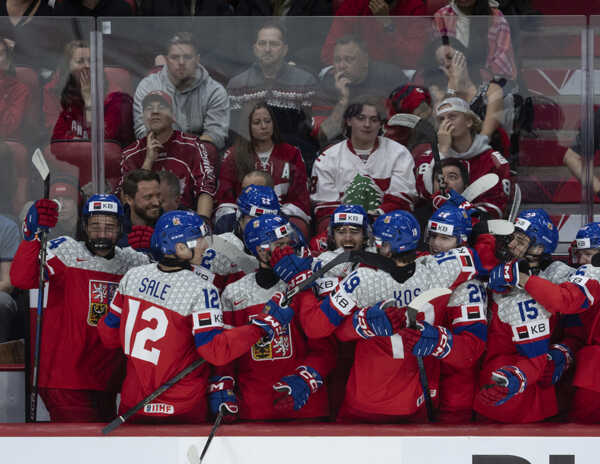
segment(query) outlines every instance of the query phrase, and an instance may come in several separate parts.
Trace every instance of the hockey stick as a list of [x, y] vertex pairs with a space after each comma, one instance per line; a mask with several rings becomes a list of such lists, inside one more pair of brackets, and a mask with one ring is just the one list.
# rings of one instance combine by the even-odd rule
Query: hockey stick
[[121, 425], [137, 412], [189, 374], [202, 365], [206, 361], [203, 359], [198, 359], [182, 370], [133, 407], [128, 410], [124, 414], [117, 417], [101, 430], [104, 435], [108, 434]]
[[514, 193], [513, 200], [510, 211], [508, 219], [511, 223], [514, 223], [521, 205], [522, 197], [521, 190], [519, 184], [515, 182], [514, 189]]
[[[34, 363], [32, 377], [32, 383], [29, 401], [29, 422], [36, 422], [37, 418], [38, 375], [40, 359], [40, 351], [42, 320], [42, 312], [45, 292], [44, 269], [46, 262], [47, 231], [42, 229], [40, 240], [41, 244], [39, 256], [39, 267], [38, 296], [36, 318], [36, 328], [34, 354]], [[48, 165], [40, 149], [36, 148], [32, 157], [32, 163], [37, 170], [44, 183], [44, 198], [49, 199], [50, 181], [50, 174]]]
[[493, 188], [497, 184], [499, 180], [499, 176], [493, 173], [489, 173], [480, 177], [474, 181], [463, 191], [462, 195], [467, 201], [471, 202], [479, 196]]
[[[443, 288], [434, 288], [423, 292], [412, 300], [407, 308], [407, 312], [409, 323], [409, 328], [414, 329], [418, 329], [417, 323], [416, 321], [417, 313], [422, 311], [425, 305], [434, 299], [452, 293], [451, 289]], [[422, 356], [416, 356], [417, 360], [420, 381], [423, 393], [428, 418], [429, 422], [434, 422], [435, 418], [433, 408], [428, 382], [427, 376]]]
[[224, 410], [220, 408], [212, 428], [207, 438], [207, 440], [202, 451], [198, 462], [201, 464], [210, 444], [214, 437], [218, 428], [220, 425], [224, 415]]

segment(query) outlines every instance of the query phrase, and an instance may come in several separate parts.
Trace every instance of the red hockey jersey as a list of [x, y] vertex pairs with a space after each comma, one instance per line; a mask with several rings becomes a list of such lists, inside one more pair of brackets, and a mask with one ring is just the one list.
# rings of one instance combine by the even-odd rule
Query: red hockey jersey
[[[195, 211], [197, 198], [200, 193], [206, 193], [214, 197], [216, 189], [216, 176], [214, 167], [211, 163], [208, 150], [213, 150], [212, 145], [201, 142], [194, 136], [188, 135], [178, 131], [173, 131], [172, 135], [163, 145], [163, 149], [159, 154], [152, 167], [153, 171], [167, 170], [172, 172], [178, 177], [180, 184], [181, 201], [182, 205]], [[143, 137], [125, 149], [121, 158], [121, 177], [119, 183], [120, 188], [128, 172], [142, 167], [146, 154], [147, 138]]]
[[[254, 344], [250, 350], [236, 361], [234, 376], [237, 382], [240, 407], [239, 418], [257, 420], [293, 418], [312, 418], [329, 416], [327, 390], [324, 384], [316, 393], [312, 394], [304, 407], [297, 411], [287, 412], [280, 412], [273, 407], [274, 395], [273, 385], [285, 376], [295, 374], [295, 369], [299, 366], [306, 365], [315, 369], [324, 380], [334, 366], [336, 355], [335, 342], [330, 338], [316, 339], [307, 338], [301, 328], [298, 316], [299, 307], [292, 304], [292, 308], [296, 311], [295, 317], [280, 336], [276, 336], [271, 342]], [[281, 280], [269, 288], [263, 288], [256, 282], [256, 273], [252, 273], [227, 286], [222, 294], [224, 322], [234, 326], [246, 325], [257, 313], [261, 312], [266, 302], [277, 292], [284, 292], [287, 285]]]
[[[225, 364], [243, 353], [264, 334], [261, 328], [248, 325], [233, 331], [223, 329], [223, 321], [218, 292], [216, 288], [189, 270], [174, 272], [161, 272], [155, 263], [133, 269], [122, 278], [112, 303], [110, 311], [98, 327], [103, 342], [112, 348], [120, 347], [127, 357], [127, 374], [122, 388], [120, 411], [126, 411], [201, 356], [209, 362], [220, 365]], [[177, 383], [144, 408], [139, 414], [152, 417], [181, 415], [190, 410], [207, 411], [205, 399], [209, 366], [205, 364]]]
[[[47, 295], [48, 300], [44, 315], [41, 338], [39, 380], [39, 387], [85, 390], [118, 391], [121, 379], [122, 356], [117, 350], [105, 348], [102, 344], [96, 327], [100, 319], [106, 312], [122, 276], [129, 268], [147, 263], [148, 259], [144, 254], [136, 252], [129, 248], [125, 249], [116, 248], [114, 257], [110, 259], [92, 255], [83, 242], [78, 242], [69, 237], [60, 237], [49, 242], [46, 271], [49, 283]], [[38, 256], [40, 248], [40, 241], [23, 241], [16, 253], [10, 272], [12, 284], [19, 288], [28, 289], [38, 288]]]

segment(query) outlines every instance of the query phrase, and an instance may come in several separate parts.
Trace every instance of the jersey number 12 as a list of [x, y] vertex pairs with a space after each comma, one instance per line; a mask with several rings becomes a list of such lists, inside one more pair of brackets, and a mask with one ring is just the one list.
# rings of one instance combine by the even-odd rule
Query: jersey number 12
[[148, 341], [155, 342], [161, 339], [165, 336], [168, 324], [168, 320], [163, 310], [155, 306], [151, 306], [141, 312], [140, 318], [148, 322], [156, 320], [156, 328], [147, 327], [133, 334], [133, 330], [140, 310], [140, 301], [128, 299], [129, 309], [125, 328], [124, 341], [124, 354], [142, 360], [150, 362], [157, 366], [160, 354], [160, 350], [156, 348], [147, 349], [146, 344]]

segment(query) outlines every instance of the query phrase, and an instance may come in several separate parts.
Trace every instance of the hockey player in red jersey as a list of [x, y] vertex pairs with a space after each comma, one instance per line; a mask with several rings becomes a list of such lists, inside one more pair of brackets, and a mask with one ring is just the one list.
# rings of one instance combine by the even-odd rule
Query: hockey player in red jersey
[[[100, 341], [96, 327], [101, 317], [105, 314], [121, 277], [129, 268], [149, 262], [147, 257], [129, 248], [121, 249], [115, 246], [122, 231], [123, 208], [115, 195], [92, 195], [83, 207], [82, 216], [85, 241], [79, 242], [67, 236], [57, 238], [49, 242], [45, 274], [48, 284], [48, 302], [44, 311], [41, 338], [39, 377], [39, 392], [49, 412], [52, 421], [94, 422], [111, 420], [115, 412], [115, 398], [120, 386], [122, 365], [122, 356], [115, 350], [105, 348]], [[24, 239], [16, 253], [10, 272], [12, 283], [18, 288], [29, 289], [38, 288], [40, 242], [36, 235], [42, 227], [49, 228], [55, 225], [58, 212], [56, 202], [39, 199], [30, 209], [25, 219]]]
[[[440, 405], [436, 421], [444, 423], [463, 423], [471, 421], [473, 399], [478, 386], [479, 360], [484, 351], [487, 337], [487, 294], [482, 282], [473, 278], [455, 288], [441, 318], [443, 325], [452, 331], [453, 347], [450, 355], [441, 360], [440, 395]], [[469, 212], [448, 202], [437, 210], [428, 221], [426, 242], [432, 254], [444, 253], [460, 246], [466, 246], [471, 230], [471, 218]], [[402, 332], [407, 346], [414, 346], [412, 339], [420, 337], [417, 330], [407, 329]]]
[[[495, 267], [490, 274], [489, 287], [494, 291], [491, 309], [492, 315], [488, 333], [488, 345], [480, 377], [481, 389], [476, 395], [474, 407], [477, 413], [494, 421], [516, 423], [522, 423], [539, 421], [555, 415], [558, 410], [554, 386], [542, 380], [548, 361], [550, 337], [556, 325], [556, 320], [538, 300], [525, 289], [517, 285], [520, 269], [528, 268], [529, 272], [556, 284], [566, 281], [574, 270], [560, 261], [552, 261], [550, 255], [555, 250], [558, 240], [558, 231], [544, 210], [530, 209], [521, 212], [517, 218], [512, 239], [508, 242], [510, 247], [506, 254], [512, 256], [512, 260]], [[524, 258], [519, 262], [516, 258]]]
[[580, 267], [565, 282], [557, 284], [536, 275], [519, 274], [518, 284], [522, 287], [551, 313], [561, 315], [561, 321], [564, 328], [564, 336], [550, 347], [547, 355], [548, 361], [542, 378], [548, 383], [556, 384], [567, 370], [576, 360], [573, 384], [576, 388], [571, 406], [570, 417], [577, 422], [600, 423], [600, 391], [597, 367], [600, 361], [600, 332], [597, 321], [600, 316], [600, 262], [598, 258], [600, 250], [600, 223], [595, 222], [586, 225], [578, 231], [575, 241], [575, 256]]
[[[155, 228], [153, 243], [160, 258], [158, 263], [138, 267], [127, 272], [119, 284], [109, 312], [98, 327], [103, 342], [109, 347], [122, 349], [128, 359], [126, 376], [121, 393], [120, 414], [129, 409], [180, 371], [196, 360], [199, 355], [212, 364], [223, 365], [242, 355], [262, 337], [272, 338], [292, 319], [293, 310], [279, 305], [282, 295], [273, 295], [258, 308], [254, 318], [234, 329], [225, 329], [218, 290], [212, 285], [198, 278], [192, 271], [190, 262], [195, 255], [201, 255], [209, 244], [207, 240], [208, 228], [201, 217], [192, 212], [172, 211], [161, 216]], [[206, 392], [209, 368], [206, 364], [181, 380], [137, 413], [133, 420], [144, 422], [205, 422], [207, 418]], [[229, 404], [229, 412], [235, 412], [235, 405]]]
[[[393, 422], [400, 421], [421, 421], [424, 417], [424, 399], [419, 377], [416, 358], [405, 346], [403, 338], [397, 333], [406, 326], [405, 307], [420, 293], [431, 288], [446, 287], [455, 288], [476, 274], [477, 259], [472, 250], [461, 248], [433, 256], [416, 257], [416, 248], [420, 235], [418, 223], [412, 215], [404, 211], [395, 211], [379, 217], [372, 228], [379, 254], [383, 256], [380, 270], [362, 266], [343, 279], [333, 292], [320, 302], [308, 290], [295, 296], [292, 304], [299, 306], [302, 325], [310, 336], [325, 336], [333, 331], [340, 340], [357, 340], [355, 360], [346, 390], [346, 395], [339, 418], [344, 421]], [[452, 334], [445, 328], [436, 328], [434, 336], [430, 331], [423, 331], [415, 342], [415, 346], [431, 348], [430, 353], [436, 352], [436, 356], [427, 356], [424, 361], [428, 376], [431, 396], [438, 401], [439, 359], [448, 356], [452, 350]], [[440, 324], [440, 311], [448, 300], [442, 298], [438, 301], [433, 301], [427, 313], [419, 317], [432, 326]], [[387, 301], [394, 305], [385, 308]]]
[[[252, 346], [251, 350], [230, 366], [229, 376], [235, 377], [239, 402], [239, 418], [257, 420], [327, 417], [329, 413], [326, 387], [323, 382], [335, 362], [335, 344], [329, 339], [308, 339], [302, 331], [299, 320], [296, 316], [290, 323], [285, 325], [277, 336], [269, 340], [262, 340]], [[286, 291], [292, 272], [285, 272], [283, 264], [278, 268], [280, 276], [271, 267], [270, 260], [277, 250], [284, 247], [288, 250], [296, 249], [300, 244], [293, 228], [289, 221], [279, 216], [264, 214], [251, 220], [245, 227], [244, 238], [246, 247], [255, 255], [259, 262], [259, 269], [226, 287], [222, 295], [224, 322], [235, 327], [247, 324], [254, 319], [264, 304], [278, 292]], [[311, 258], [289, 257], [285, 261], [299, 261], [308, 273]]]
[[215, 275], [214, 283], [221, 291], [228, 284], [236, 281], [248, 273], [257, 270], [258, 262], [255, 256], [246, 249], [243, 240], [244, 229], [247, 223], [253, 218], [265, 214], [280, 214], [280, 205], [276, 193], [271, 187], [258, 185], [249, 185], [243, 189], [238, 197], [235, 212], [235, 223], [233, 232], [226, 232], [215, 236], [210, 248], [206, 250], [196, 270], [207, 269]]

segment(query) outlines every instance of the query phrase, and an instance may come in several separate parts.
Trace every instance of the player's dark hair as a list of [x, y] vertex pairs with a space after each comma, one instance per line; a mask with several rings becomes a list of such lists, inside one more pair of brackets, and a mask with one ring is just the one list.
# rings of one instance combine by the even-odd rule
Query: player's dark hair
[[256, 170], [255, 161], [256, 152], [254, 144], [254, 139], [252, 135], [252, 119], [255, 112], [260, 109], [266, 109], [270, 116], [273, 124], [273, 133], [271, 138], [274, 145], [281, 144], [282, 140], [275, 115], [272, 108], [264, 101], [259, 101], [252, 106], [248, 115], [248, 139], [238, 136], [234, 145], [235, 151], [235, 156], [236, 168], [239, 181], [241, 182], [244, 176], [250, 172]]
[[268, 29], [275, 29], [279, 30], [281, 35], [281, 39], [284, 44], [287, 44], [287, 29], [282, 22], [275, 20], [271, 19], [264, 22], [256, 29], [256, 33], [255, 36], [258, 40], [258, 34], [261, 30]]
[[160, 184], [160, 175], [156, 172], [144, 169], [137, 169], [132, 171], [131, 171], [125, 176], [122, 187], [122, 194], [128, 196], [132, 198], [136, 195], [138, 188], [138, 183], [142, 181], [156, 181]]
[[351, 136], [351, 128], [346, 124], [350, 119], [360, 114], [363, 110], [363, 106], [372, 106], [376, 109], [377, 115], [383, 127], [383, 124], [385, 120], [385, 112], [381, 100], [373, 96], [359, 96], [352, 102], [348, 106], [344, 112], [342, 120], [342, 131], [345, 137], [350, 138]]
[[416, 248], [415, 250], [411, 250], [399, 253], [392, 253], [391, 258], [394, 260], [396, 260], [406, 264], [410, 264], [414, 262], [416, 259], [416, 252], [417, 254]]

